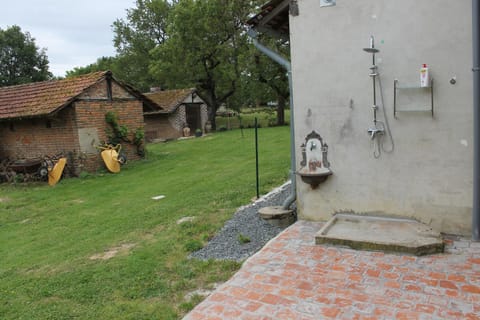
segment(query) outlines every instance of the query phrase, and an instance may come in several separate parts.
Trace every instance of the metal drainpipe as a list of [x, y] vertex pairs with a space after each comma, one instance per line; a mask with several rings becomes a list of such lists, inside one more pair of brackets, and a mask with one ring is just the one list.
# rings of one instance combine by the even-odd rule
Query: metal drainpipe
[[296, 174], [295, 176], [296, 168], [295, 145], [295, 135], [294, 131], [295, 125], [294, 117], [293, 90], [291, 63], [286, 59], [277, 53], [260, 43], [257, 38], [257, 32], [253, 29], [249, 29], [248, 34], [253, 41], [254, 46], [260, 51], [266, 55], [285, 68], [287, 72], [288, 80], [289, 84], [290, 100], [290, 128], [291, 150], [291, 167], [290, 171], [291, 187], [291, 192], [289, 196], [282, 205], [283, 209], [287, 210], [296, 199]]
[[480, 83], [479, 74], [479, 34], [479, 0], [472, 0], [472, 21], [473, 66], [473, 97], [474, 119], [474, 165], [473, 188], [472, 228], [473, 241], [480, 241], [480, 158], [480, 127], [479, 129], [480, 122], [479, 87]]

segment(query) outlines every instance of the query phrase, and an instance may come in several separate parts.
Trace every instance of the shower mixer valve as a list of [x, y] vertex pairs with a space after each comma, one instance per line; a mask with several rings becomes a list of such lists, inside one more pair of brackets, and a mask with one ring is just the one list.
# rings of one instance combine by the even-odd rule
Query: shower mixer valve
[[382, 128], [373, 127], [368, 129], [368, 133], [370, 134], [372, 140], [374, 139], [376, 135], [383, 135], [384, 131], [384, 129]]

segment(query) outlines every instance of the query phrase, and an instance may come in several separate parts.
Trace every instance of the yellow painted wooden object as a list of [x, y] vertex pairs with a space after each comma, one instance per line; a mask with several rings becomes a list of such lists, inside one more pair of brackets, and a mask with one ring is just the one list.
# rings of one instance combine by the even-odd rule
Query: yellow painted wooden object
[[112, 149], [107, 149], [101, 152], [101, 156], [108, 170], [113, 173], [117, 173], [120, 172], [120, 164], [118, 160], [118, 154], [116, 150]]
[[60, 158], [58, 161], [50, 171], [49, 169], [48, 176], [48, 184], [51, 186], [55, 186], [60, 179], [64, 170], [67, 160], [66, 158]]

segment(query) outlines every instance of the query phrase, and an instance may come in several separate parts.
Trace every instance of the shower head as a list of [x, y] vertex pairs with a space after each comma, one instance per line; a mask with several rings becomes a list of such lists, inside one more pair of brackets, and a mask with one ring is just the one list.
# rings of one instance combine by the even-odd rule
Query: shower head
[[374, 37], [373, 34], [370, 38], [370, 46], [368, 48], [364, 48], [362, 49], [368, 53], [372, 53], [374, 54], [379, 52], [379, 50], [375, 48], [374, 43]]

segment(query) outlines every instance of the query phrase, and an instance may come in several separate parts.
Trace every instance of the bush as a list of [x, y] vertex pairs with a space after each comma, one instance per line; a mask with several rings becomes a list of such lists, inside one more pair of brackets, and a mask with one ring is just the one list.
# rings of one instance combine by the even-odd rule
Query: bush
[[197, 240], [191, 240], [186, 243], [185, 243], [184, 247], [187, 252], [194, 252], [199, 250], [203, 248], [203, 243]]
[[239, 240], [240, 244], [244, 244], [252, 242], [251, 241], [251, 239], [247, 236], [244, 235], [240, 233], [239, 235], [238, 233], [238, 242]]

